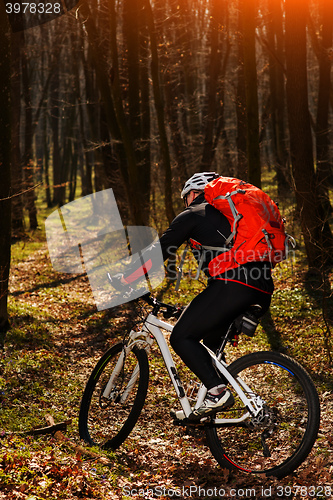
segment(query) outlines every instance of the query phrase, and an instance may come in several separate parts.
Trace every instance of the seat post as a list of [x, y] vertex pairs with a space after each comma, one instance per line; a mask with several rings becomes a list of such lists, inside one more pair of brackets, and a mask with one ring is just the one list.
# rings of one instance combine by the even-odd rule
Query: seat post
[[229, 338], [231, 337], [231, 333], [233, 333], [234, 326], [234, 322], [232, 322], [229, 327], [224, 337], [222, 338], [221, 343], [216, 353], [217, 359], [220, 360], [223, 354], [224, 349], [227, 343]]

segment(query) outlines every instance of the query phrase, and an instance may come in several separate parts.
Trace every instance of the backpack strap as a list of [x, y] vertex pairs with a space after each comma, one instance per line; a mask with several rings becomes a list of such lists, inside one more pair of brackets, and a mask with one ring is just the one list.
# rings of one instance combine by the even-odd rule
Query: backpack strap
[[243, 215], [239, 213], [232, 199], [232, 195], [233, 196], [236, 194], [245, 194], [246, 192], [247, 191], [241, 189], [237, 189], [237, 190], [230, 192], [229, 192], [225, 195], [220, 195], [213, 199], [215, 200], [222, 199], [227, 200], [234, 219], [233, 224], [232, 231], [225, 243], [227, 247], [228, 246], [236, 234], [238, 221], [243, 217]]
[[273, 249], [272, 244], [271, 244], [269, 235], [266, 229], [263, 228], [262, 231], [264, 235], [265, 239], [266, 242], [269, 249], [270, 250], [272, 251]]
[[197, 240], [190, 239], [190, 244], [191, 248], [200, 251], [200, 260], [198, 261], [198, 265], [196, 274], [194, 279], [199, 279], [200, 272], [205, 258], [205, 252], [206, 250], [210, 250], [220, 252], [226, 252], [230, 250], [230, 249], [224, 246], [224, 247], [215, 246], [203, 245], [196, 241]]
[[285, 249], [286, 259], [288, 258], [289, 250], [289, 242], [293, 249], [297, 247], [296, 241], [292, 236], [286, 233], [285, 245]]
[[201, 254], [200, 261], [199, 259], [196, 275], [194, 279], [199, 279], [200, 272], [202, 268], [203, 263], [205, 258], [205, 250], [209, 250], [222, 252], [226, 252], [230, 250], [229, 248], [223, 247], [218, 247], [201, 245], [201, 250], [202, 248]]
[[200, 261], [199, 259], [197, 271], [194, 279], [199, 279], [200, 272], [205, 258], [205, 250], [209, 250], [222, 252], [226, 252], [231, 249], [225, 247], [205, 246], [194, 240], [192, 238], [186, 245], [181, 258], [180, 264], [178, 268], [177, 279], [175, 287], [175, 291], [179, 290], [180, 283], [182, 276], [185, 259], [189, 248], [193, 246], [195, 249], [201, 252]]
[[[285, 251], [285, 259], [289, 258], [288, 257], [289, 251], [289, 243], [293, 249], [296, 247], [296, 240], [290, 235], [286, 233], [285, 242], [284, 241]], [[262, 231], [264, 234], [265, 239], [268, 247], [272, 252], [273, 249], [272, 244], [271, 244], [269, 235], [266, 229], [262, 229]]]

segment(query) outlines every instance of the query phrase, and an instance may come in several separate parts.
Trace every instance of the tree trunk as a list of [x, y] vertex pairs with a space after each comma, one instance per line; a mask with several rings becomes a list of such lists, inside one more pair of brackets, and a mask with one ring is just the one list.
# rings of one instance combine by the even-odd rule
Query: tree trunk
[[11, 102], [12, 138], [11, 161], [12, 189], [13, 198], [12, 201], [12, 236], [18, 239], [22, 238], [24, 234], [23, 203], [23, 195], [14, 196], [23, 191], [23, 176], [20, 139], [21, 109], [21, 59], [20, 52], [22, 45], [22, 31], [12, 35], [11, 40], [12, 67], [11, 68]]
[[215, 154], [214, 145], [214, 133], [216, 132], [217, 122], [218, 96], [218, 86], [221, 75], [220, 76], [222, 57], [220, 31], [220, 26], [223, 25], [224, 1], [220, 0], [213, 0], [211, 10], [209, 39], [210, 37], [210, 51], [208, 67], [208, 81], [207, 104], [205, 115], [205, 124], [204, 143], [202, 159], [202, 164], [203, 170], [210, 170], [211, 165]]
[[[181, 65], [184, 70], [181, 93], [183, 94], [182, 118], [185, 123], [184, 129], [188, 132], [188, 140], [191, 142], [197, 142], [201, 132], [200, 113], [200, 107], [198, 97], [198, 88], [199, 84], [198, 71], [198, 59], [197, 54], [200, 43], [195, 30], [199, 28], [198, 21], [194, 21], [192, 13], [193, 5], [193, 0], [187, 0], [177, 1], [173, 0], [173, 18], [178, 12], [179, 18], [176, 18], [177, 29], [179, 33], [179, 45], [181, 48]], [[187, 173], [184, 181], [189, 177]], [[190, 161], [196, 159], [191, 157]]]
[[331, 80], [331, 61], [329, 55], [329, 50], [332, 46], [333, 12], [333, 4], [332, 0], [320, 0], [321, 28], [321, 40], [319, 58], [319, 83], [316, 128], [316, 146], [317, 174], [318, 192], [322, 202], [327, 218], [332, 211], [332, 209], [329, 198], [329, 185], [332, 185], [332, 168], [330, 154], [330, 145], [329, 108]]
[[172, 201], [172, 179], [170, 154], [166, 129], [165, 123], [164, 102], [160, 84], [160, 78], [159, 63], [157, 45], [156, 33], [153, 15], [149, 0], [144, 0], [144, 3], [150, 39], [151, 49], [151, 69], [153, 85], [154, 101], [156, 111], [161, 147], [162, 160], [164, 168], [164, 188], [166, 214], [170, 224], [175, 216]]
[[[83, 49], [80, 54], [82, 60], [83, 70], [85, 78], [82, 87], [78, 65], [74, 62], [74, 74], [76, 75], [77, 97], [79, 104], [79, 123], [80, 135], [83, 148], [83, 156], [85, 160], [82, 164], [82, 183], [81, 188], [82, 196], [90, 195], [93, 191], [93, 184], [91, 162], [92, 164], [92, 154], [88, 146], [88, 139], [89, 135], [95, 140], [97, 140], [96, 131], [96, 108], [95, 104], [98, 100], [98, 90], [95, 85], [94, 76], [94, 70], [92, 64], [94, 60], [94, 54], [91, 46], [89, 45], [86, 58]], [[82, 95], [85, 95], [86, 102], [84, 107], [83, 104]]]
[[147, 32], [143, 37], [143, 32], [147, 30], [146, 25], [145, 12], [139, 0], [124, 0], [123, 23], [124, 38], [126, 46], [126, 57], [128, 81], [127, 89], [128, 97], [128, 120], [135, 151], [136, 164], [139, 172], [137, 189], [140, 193], [143, 220], [149, 225], [150, 199], [150, 157], [149, 138], [150, 130], [149, 101], [148, 75], [147, 40]]
[[172, 63], [165, 71], [165, 96], [167, 107], [167, 113], [169, 125], [171, 133], [171, 139], [173, 150], [175, 163], [177, 167], [177, 180], [179, 180], [179, 184], [184, 183], [188, 177], [186, 174], [187, 170], [186, 163], [185, 147], [183, 143], [180, 124], [179, 123], [178, 106], [177, 81], [177, 77], [173, 69], [172, 70]]
[[236, 139], [237, 151], [237, 170], [236, 174], [240, 179], [248, 180], [247, 157], [246, 147], [247, 142], [246, 137], [246, 100], [245, 87], [244, 64], [243, 37], [244, 12], [241, 8], [242, 0], [239, 1], [238, 18], [238, 26], [237, 49], [238, 60], [237, 75], [237, 83], [235, 99], [236, 106], [237, 128], [237, 135]]
[[8, 284], [10, 267], [11, 245], [11, 174], [10, 170], [11, 140], [11, 134], [10, 79], [11, 70], [10, 53], [10, 40], [9, 27], [5, 10], [5, 4], [1, 2], [0, 7], [0, 103], [0, 200], [0, 210], [1, 214], [0, 221], [0, 343], [4, 342], [4, 334], [9, 327], [7, 304], [8, 302]]
[[309, 267], [314, 268], [319, 268], [332, 259], [331, 255], [333, 246], [332, 235], [328, 222], [323, 215], [323, 210], [318, 193], [314, 164], [310, 116], [308, 105], [308, 88], [306, 58], [306, 7], [305, 2], [301, 7], [298, 0], [285, 0], [285, 17], [287, 81], [286, 88], [289, 126], [290, 134], [290, 148], [297, 206], [300, 218]]
[[247, 141], [248, 181], [260, 188], [261, 186], [261, 169], [259, 139], [259, 122], [258, 105], [257, 82], [255, 35], [256, 24], [255, 20], [256, 18], [255, 14], [256, 0], [240, 0], [240, 8], [242, 9], [244, 17], [243, 28], [244, 73], [245, 83], [246, 107]]
[[34, 180], [33, 144], [33, 122], [32, 111], [31, 88], [31, 79], [29, 73], [29, 65], [26, 52], [25, 37], [23, 33], [24, 44], [21, 53], [22, 85], [24, 103], [24, 149], [22, 157], [23, 162], [24, 186], [27, 190], [25, 194], [25, 204], [28, 211], [30, 229], [34, 230], [38, 227], [37, 218], [37, 211], [35, 203]]
[[43, 119], [43, 132], [44, 150], [45, 154], [44, 155], [44, 170], [45, 186], [45, 190], [47, 206], [49, 208], [53, 207], [52, 206], [52, 202], [50, 182], [49, 165], [50, 153], [49, 155], [50, 141], [48, 135], [46, 116], [44, 114]]
[[61, 205], [61, 183], [60, 179], [61, 165], [60, 152], [59, 133], [60, 111], [59, 106], [60, 102], [59, 95], [59, 88], [60, 84], [59, 75], [59, 66], [57, 63], [52, 77], [50, 87], [50, 122], [52, 134], [52, 146], [53, 144], [52, 153], [53, 179], [53, 204], [57, 205]]
[[172, 176], [177, 185], [184, 184], [189, 175], [187, 173], [186, 149], [183, 140], [181, 122], [179, 87], [185, 92], [184, 84], [180, 82], [178, 71], [179, 59], [179, 47], [181, 47], [183, 30], [181, 25], [180, 27], [179, 2], [174, 0], [170, 3], [170, 7], [172, 14], [173, 21], [171, 28], [174, 33], [174, 37], [169, 46], [169, 51], [165, 51], [162, 62], [164, 69], [164, 91], [166, 106], [166, 112], [171, 134], [170, 138], [176, 169], [175, 175]]
[[127, 175], [128, 181], [127, 188], [133, 222], [137, 225], [145, 225], [145, 220], [140, 191], [137, 187], [140, 186], [139, 177], [140, 176], [138, 166], [132, 134], [127, 122], [122, 95], [122, 91], [120, 83], [118, 47], [117, 32], [117, 21], [115, 5], [115, 0], [109, 0], [110, 18], [111, 51], [112, 61], [111, 88], [116, 117], [127, 161]]
[[129, 124], [132, 136], [135, 141], [139, 141], [141, 136], [140, 121], [140, 89], [139, 54], [139, 18], [140, 14], [139, 5], [139, 0], [123, 0], [123, 26], [125, 46], [125, 52], [127, 67], [127, 84], [128, 104]]
[[140, 163], [144, 167], [141, 169], [141, 186], [143, 202], [145, 209], [145, 218], [149, 224], [151, 211], [150, 207], [151, 203], [150, 199], [151, 195], [151, 123], [150, 100], [150, 85], [149, 62], [150, 53], [149, 52], [149, 35], [146, 22], [144, 9], [140, 9], [140, 22], [141, 30], [139, 40], [140, 51], [139, 56], [141, 62], [140, 67], [139, 76], [141, 96], [140, 110], [141, 118], [141, 132]]
[[267, 27], [267, 34], [269, 57], [269, 78], [271, 102], [271, 121], [273, 144], [273, 149], [274, 165], [276, 172], [276, 177], [279, 196], [284, 196], [290, 192], [291, 188], [291, 180], [289, 172], [288, 151], [286, 145], [287, 144], [285, 131], [286, 127], [285, 87], [284, 62], [284, 42], [282, 12], [280, 0], [269, 0], [269, 11]]

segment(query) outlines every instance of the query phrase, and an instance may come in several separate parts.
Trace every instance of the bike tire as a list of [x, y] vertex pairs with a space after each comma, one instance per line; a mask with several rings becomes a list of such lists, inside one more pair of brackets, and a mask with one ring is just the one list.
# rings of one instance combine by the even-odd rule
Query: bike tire
[[[228, 369], [234, 377], [239, 376], [250, 386], [252, 391], [263, 399], [267, 407], [265, 411], [266, 415], [257, 429], [244, 426], [235, 427], [205, 427], [208, 445], [214, 457], [223, 468], [282, 478], [296, 470], [307, 457], [316, 441], [320, 423], [320, 405], [317, 391], [310, 377], [304, 368], [288, 356], [275, 352], [259, 352], [246, 355], [233, 362]], [[228, 411], [228, 418], [232, 417], [236, 418], [247, 411], [238, 396], [234, 392], [235, 404]], [[218, 413], [217, 417], [226, 417], [225, 410], [223, 415]]]
[[[79, 429], [80, 437], [90, 445], [100, 447], [104, 449], [117, 449], [125, 440], [131, 432], [135, 425], [143, 408], [148, 388], [149, 372], [148, 357], [146, 351], [135, 346], [130, 350], [126, 356], [120, 372], [113, 385], [110, 399], [104, 398], [103, 393], [105, 387], [124, 347], [123, 343], [118, 343], [110, 348], [99, 360], [91, 374], [85, 388], [81, 402], [79, 416]], [[139, 366], [139, 374], [132, 389], [124, 402], [120, 401], [136, 366]]]

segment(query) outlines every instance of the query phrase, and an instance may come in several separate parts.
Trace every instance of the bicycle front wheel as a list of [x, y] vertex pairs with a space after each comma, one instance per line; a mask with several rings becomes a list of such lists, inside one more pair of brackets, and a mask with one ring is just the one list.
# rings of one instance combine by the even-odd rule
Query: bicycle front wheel
[[79, 427], [80, 437], [92, 446], [115, 449], [121, 445], [131, 432], [139, 417], [145, 401], [148, 387], [149, 371], [147, 352], [134, 346], [125, 356], [124, 343], [118, 343], [112, 347], [104, 354], [95, 367], [87, 383], [81, 402], [79, 417]]
[[[274, 352], [259, 352], [246, 355], [232, 363], [228, 369], [242, 387], [248, 397], [259, 396], [264, 403], [261, 413], [255, 418], [248, 417], [240, 426], [207, 428], [206, 433], [208, 444], [214, 456], [221, 466], [225, 468], [281, 478], [293, 472], [306, 458], [310, 452], [316, 439], [320, 422], [320, 406], [317, 392], [311, 379], [303, 367], [287, 356]], [[234, 392], [235, 404], [223, 417], [237, 419], [248, 412], [238, 396]]]

